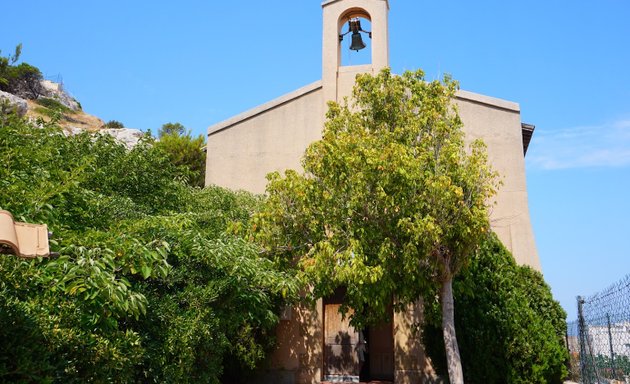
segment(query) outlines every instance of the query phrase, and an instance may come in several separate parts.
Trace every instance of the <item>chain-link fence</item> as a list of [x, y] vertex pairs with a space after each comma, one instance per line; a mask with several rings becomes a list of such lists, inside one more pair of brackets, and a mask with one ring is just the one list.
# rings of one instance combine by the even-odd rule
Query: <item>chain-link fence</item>
[[579, 376], [581, 383], [588, 384], [617, 383], [630, 383], [630, 274], [606, 290], [589, 297], [578, 297], [578, 321], [568, 323], [566, 342], [571, 355], [571, 372], [573, 376]]

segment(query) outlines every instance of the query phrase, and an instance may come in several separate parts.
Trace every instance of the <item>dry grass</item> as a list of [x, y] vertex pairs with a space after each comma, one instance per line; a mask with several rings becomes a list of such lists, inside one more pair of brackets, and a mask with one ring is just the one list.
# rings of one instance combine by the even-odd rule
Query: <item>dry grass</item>
[[[63, 113], [62, 117], [58, 123], [63, 129], [70, 129], [71, 127], [78, 128], [90, 131], [98, 131], [105, 123], [99, 118], [81, 111], [77, 111], [70, 113]], [[50, 121], [51, 117], [46, 113], [46, 108], [31, 100], [27, 100], [28, 106], [27, 116], [33, 118], [41, 118], [45, 121]]]

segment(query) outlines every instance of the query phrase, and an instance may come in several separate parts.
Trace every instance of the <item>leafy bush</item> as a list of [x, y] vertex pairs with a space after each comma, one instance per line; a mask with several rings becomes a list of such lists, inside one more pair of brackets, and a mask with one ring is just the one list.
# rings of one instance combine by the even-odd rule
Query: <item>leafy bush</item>
[[103, 128], [111, 128], [115, 129], [124, 128], [124, 124], [119, 121], [115, 120], [111, 120], [109, 121], [103, 125]]
[[39, 98], [36, 102], [40, 105], [51, 110], [54, 110], [59, 111], [65, 113], [71, 113], [75, 112], [73, 111], [58, 100], [53, 98]]
[[20, 43], [15, 49], [15, 54], [5, 57], [0, 56], [0, 90], [8, 92], [24, 98], [33, 99], [37, 99], [43, 91], [41, 83], [43, 76], [38, 68], [26, 63], [15, 64], [19, 59], [21, 52], [22, 46]]
[[[454, 281], [456, 328], [466, 383], [476, 384], [511, 383], [561, 383], [567, 372], [565, 366], [568, 356], [564, 343], [566, 313], [552, 297], [551, 291], [540, 273], [525, 266], [518, 266], [511, 255], [496, 237], [492, 236], [484, 244], [471, 263]], [[444, 361], [444, 353], [439, 316], [434, 302], [427, 304], [427, 320], [424, 331], [424, 341], [429, 355], [440, 373], [445, 374], [446, 370], [440, 363]]]
[[155, 143], [156, 147], [165, 152], [173, 164], [178, 167], [178, 174], [192, 186], [203, 187], [205, 182], [206, 156], [204, 151], [205, 141], [204, 136], [200, 135], [194, 138], [191, 135], [190, 131], [186, 132], [184, 126], [179, 123], [168, 123], [163, 125], [159, 132], [159, 141]]
[[41, 98], [35, 101], [42, 106], [38, 107], [35, 107], [34, 111], [40, 114], [48, 117], [52, 119], [52, 121], [58, 121], [64, 118], [69, 119], [67, 115], [71, 115], [75, 113], [73, 110], [60, 103], [58, 100], [51, 98]]
[[42, 94], [43, 90], [41, 83], [43, 76], [38, 68], [23, 62], [16, 66], [10, 67], [8, 73], [8, 86], [9, 92], [24, 98], [35, 100]]
[[259, 255], [256, 247], [227, 230], [232, 222], [246, 222], [258, 205], [259, 199], [246, 193], [234, 193], [220, 188], [194, 189], [178, 180], [178, 170], [164, 153], [149, 142], [142, 142], [130, 151], [107, 135], [82, 134], [65, 138], [59, 128], [43, 123], [41, 129], [12, 114], [0, 116], [0, 208], [10, 210], [18, 220], [46, 223], [54, 233], [53, 248], [61, 254], [60, 258], [25, 261], [10, 257], [0, 257], [0, 382], [138, 382], [219, 383], [227, 360], [241, 374], [258, 365], [273, 341], [272, 333], [284, 298], [294, 296], [296, 289], [292, 280]]

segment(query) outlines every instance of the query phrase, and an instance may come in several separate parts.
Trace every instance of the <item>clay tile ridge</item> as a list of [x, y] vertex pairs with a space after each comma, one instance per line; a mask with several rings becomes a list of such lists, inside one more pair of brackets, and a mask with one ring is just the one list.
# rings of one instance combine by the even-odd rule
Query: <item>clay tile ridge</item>
[[21, 257], [29, 258], [42, 257], [48, 257], [50, 253], [48, 238], [48, 230], [46, 224], [34, 224], [19, 222], [15, 222], [10, 212], [4, 210], [0, 210], [0, 253], [9, 253]]

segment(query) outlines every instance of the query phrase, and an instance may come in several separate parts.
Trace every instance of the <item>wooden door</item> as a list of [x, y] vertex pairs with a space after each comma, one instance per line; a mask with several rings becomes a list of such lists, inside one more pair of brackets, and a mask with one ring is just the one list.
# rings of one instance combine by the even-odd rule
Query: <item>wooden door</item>
[[356, 346], [358, 341], [358, 333], [349, 323], [348, 316], [353, 312], [347, 313], [345, 320], [339, 312], [340, 304], [324, 304], [324, 356], [325, 360], [324, 369], [324, 380], [334, 382], [358, 382], [360, 367]]
[[375, 380], [394, 380], [394, 357], [393, 355], [394, 345], [392, 323], [389, 322], [378, 326], [373, 326], [369, 328], [368, 349], [369, 353], [370, 379]]

